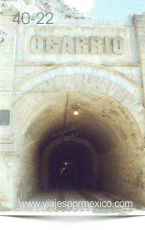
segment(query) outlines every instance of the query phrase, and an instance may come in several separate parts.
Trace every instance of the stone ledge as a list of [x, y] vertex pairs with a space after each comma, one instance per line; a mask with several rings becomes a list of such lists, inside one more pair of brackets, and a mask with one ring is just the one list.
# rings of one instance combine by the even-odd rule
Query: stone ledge
[[13, 142], [13, 140], [7, 139], [0, 139], [0, 144], [12, 144]]
[[14, 157], [18, 156], [18, 158], [20, 154], [16, 153], [18, 152], [12, 151], [2, 151], [4, 152], [0, 151], [0, 156], [3, 157]]
[[113, 67], [139, 67], [142, 65], [139, 63], [111, 63], [107, 62], [109, 63], [102, 63], [102, 65], [106, 66], [110, 67], [108, 66]]
[[14, 66], [50, 66], [55, 65], [55, 62], [16, 62], [15, 61]]
[[[14, 66], [50, 66], [55, 65], [55, 62], [16, 62], [15, 61]], [[118, 67], [139, 67], [142, 65], [139, 63], [112, 63], [107, 62], [103, 63], [101, 65], [110, 67], [109, 66], [113, 67], [111, 66]]]
[[7, 151], [14, 151], [14, 143], [0, 143], [0, 152]]

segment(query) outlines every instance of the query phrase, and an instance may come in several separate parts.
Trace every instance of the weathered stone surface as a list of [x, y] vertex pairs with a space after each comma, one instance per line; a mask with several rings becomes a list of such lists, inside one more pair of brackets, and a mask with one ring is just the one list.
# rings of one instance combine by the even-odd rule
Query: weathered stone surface
[[[0, 42], [0, 53], [2, 60], [0, 67], [1, 74], [0, 79], [0, 111], [10, 111], [9, 124], [0, 123], [0, 206], [4, 209], [13, 209], [20, 200], [26, 199], [51, 185], [52, 176], [56, 161], [59, 165], [59, 161], [63, 154], [59, 144], [65, 143], [76, 154], [77, 146], [81, 146], [78, 152], [82, 150], [77, 167], [83, 165], [86, 177], [80, 176], [83, 185], [95, 187], [98, 178], [103, 190], [123, 197], [138, 203], [145, 205], [144, 196], [145, 182], [144, 178], [145, 170], [145, 101], [144, 94], [145, 86], [144, 79], [145, 61], [143, 32], [145, 27], [144, 16], [135, 16], [135, 22], [140, 63], [133, 63], [130, 30], [129, 26], [124, 25], [120, 22], [117, 26], [105, 24], [101, 27], [91, 21], [80, 21], [73, 25], [76, 21], [67, 22], [62, 20], [46, 29], [46, 25], [28, 25], [24, 27], [22, 24], [18, 26], [11, 24], [13, 14], [0, 14], [1, 25], [6, 34], [3, 42]], [[53, 157], [54, 162], [50, 164]], [[87, 168], [90, 167], [90, 173]]]

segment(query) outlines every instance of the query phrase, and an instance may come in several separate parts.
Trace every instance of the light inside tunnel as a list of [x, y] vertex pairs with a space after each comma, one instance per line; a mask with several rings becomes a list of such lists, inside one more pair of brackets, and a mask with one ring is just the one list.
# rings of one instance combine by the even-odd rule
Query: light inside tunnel
[[[64, 162], [60, 162], [55, 168], [54, 173], [54, 181], [57, 183], [59, 183], [59, 185], [66, 184], [71, 183], [69, 182], [73, 183], [77, 176], [76, 174], [77, 174], [75, 165], [70, 162], [67, 163], [67, 167], [65, 168], [62, 169], [64, 170], [61, 169], [62, 165], [66, 164]], [[61, 174], [62, 175], [60, 179], [59, 174]]]
[[76, 115], [77, 116], [79, 112], [76, 110], [74, 111], [74, 115]]

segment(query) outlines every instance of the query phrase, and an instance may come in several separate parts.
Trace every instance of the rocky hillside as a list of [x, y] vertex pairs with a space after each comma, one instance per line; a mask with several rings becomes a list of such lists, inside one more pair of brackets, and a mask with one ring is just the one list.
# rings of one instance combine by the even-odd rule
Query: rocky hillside
[[2, 1], [0, 0], [0, 12], [9, 11], [19, 11], [23, 13], [24, 12], [28, 12], [32, 15], [30, 16], [35, 16], [38, 12], [42, 12], [44, 13], [48, 12], [52, 12], [55, 19], [56, 18], [76, 18], [74, 19], [81, 18], [88, 18], [84, 15], [79, 13], [77, 9], [73, 8], [72, 8], [68, 5], [62, 0], [10, 0], [12, 1], [8, 0]]

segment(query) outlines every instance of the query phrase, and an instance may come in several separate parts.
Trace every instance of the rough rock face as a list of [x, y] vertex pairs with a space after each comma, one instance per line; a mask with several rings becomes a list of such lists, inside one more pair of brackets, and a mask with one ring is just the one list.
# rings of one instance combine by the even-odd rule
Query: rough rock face
[[83, 13], [80, 14], [75, 8], [72, 8], [68, 5], [62, 0], [14, 0], [8, 1], [10, 0], [6, 0], [4, 1], [0, 1], [0, 12], [9, 11], [19, 11], [23, 13], [24, 12], [29, 12], [30, 14], [35, 16], [38, 12], [42, 12], [44, 13], [48, 12], [52, 12], [55, 19], [56, 18], [82, 18], [80, 19], [87, 18], [87, 17], [83, 15]]

